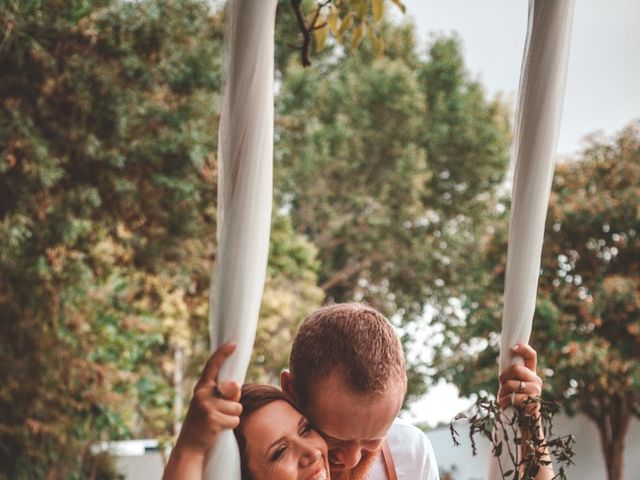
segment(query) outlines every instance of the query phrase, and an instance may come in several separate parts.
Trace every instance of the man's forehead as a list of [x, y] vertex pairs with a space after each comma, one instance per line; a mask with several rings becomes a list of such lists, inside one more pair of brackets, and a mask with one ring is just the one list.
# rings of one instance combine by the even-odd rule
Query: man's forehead
[[332, 372], [316, 380], [310, 387], [308, 393], [307, 403], [317, 408], [324, 405], [330, 406], [337, 403], [340, 409], [347, 406], [359, 405], [361, 406], [390, 399], [403, 401], [406, 388], [405, 384], [402, 379], [390, 380], [384, 391], [362, 392], [353, 388], [340, 372]]
[[400, 409], [404, 395], [404, 389], [402, 385], [395, 388], [390, 388], [382, 394], [359, 394], [349, 390], [339, 383], [331, 382], [325, 382], [315, 386], [304, 411], [306, 415], [317, 427], [327, 440], [334, 440], [338, 442], [355, 441], [359, 442], [378, 441], [383, 439]]

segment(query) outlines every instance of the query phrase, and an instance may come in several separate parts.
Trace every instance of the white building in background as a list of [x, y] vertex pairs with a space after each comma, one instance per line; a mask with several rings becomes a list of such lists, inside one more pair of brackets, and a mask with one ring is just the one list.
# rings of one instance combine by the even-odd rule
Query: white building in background
[[[473, 456], [468, 436], [468, 428], [461, 423], [457, 429], [460, 434], [461, 447], [454, 447], [448, 427], [441, 428], [428, 432], [428, 436], [434, 448], [441, 471], [451, 472], [453, 480], [486, 480], [489, 460], [489, 444], [485, 442], [478, 442], [479, 451], [477, 456]], [[568, 468], [568, 480], [606, 480], [605, 464], [596, 427], [585, 416], [569, 417], [558, 415], [554, 423], [554, 432], [558, 435], [573, 434], [576, 439], [574, 465]], [[124, 480], [161, 480], [163, 469], [162, 457], [157, 449], [157, 440], [140, 440], [139, 441], [113, 442], [100, 446], [100, 451], [110, 451], [116, 458], [116, 465]], [[640, 480], [640, 421], [633, 420], [628, 433], [624, 457], [624, 480]]]
[[[477, 442], [478, 450], [478, 455], [473, 457], [471, 446], [468, 437], [469, 431], [467, 426], [461, 423], [456, 428], [460, 435], [459, 439], [462, 445], [454, 447], [448, 427], [438, 428], [427, 433], [435, 451], [436, 457], [441, 471], [452, 472], [452, 480], [485, 480], [487, 476], [490, 456], [490, 446], [488, 442]], [[572, 418], [558, 414], [554, 419], [554, 434], [559, 436], [571, 433], [576, 438], [574, 464], [567, 469], [567, 479], [572, 480], [606, 480], [606, 469], [598, 432], [594, 424], [584, 416], [577, 416]], [[640, 421], [633, 419], [626, 438], [626, 446], [624, 456], [624, 480], [640, 480]]]

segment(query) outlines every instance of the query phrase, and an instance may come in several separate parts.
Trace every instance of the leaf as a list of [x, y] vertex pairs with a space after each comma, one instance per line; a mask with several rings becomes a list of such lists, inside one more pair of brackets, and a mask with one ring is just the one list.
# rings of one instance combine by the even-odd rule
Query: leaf
[[502, 452], [503, 444], [502, 442], [499, 442], [495, 447], [493, 454], [495, 457], [499, 457], [500, 456]]
[[327, 21], [329, 28], [333, 33], [336, 37], [341, 36], [340, 32], [341, 20], [339, 16], [339, 12], [338, 9], [332, 6], [332, 7], [328, 16]]
[[364, 30], [367, 26], [363, 23], [359, 23], [354, 29], [351, 44], [351, 49], [356, 49], [360, 44], [364, 36]]
[[342, 41], [342, 36], [343, 38], [344, 33], [350, 29], [353, 23], [353, 14], [350, 13], [350, 14], [345, 17], [340, 26], [337, 35], [339, 41]]
[[372, 10], [374, 22], [377, 24], [381, 21], [384, 15], [385, 5], [385, 4], [384, 0], [372, 0]]
[[328, 35], [329, 30], [328, 25], [325, 25], [321, 28], [314, 30], [314, 34], [316, 45], [316, 50], [321, 51], [324, 49]]
[[391, 0], [394, 4], [398, 6], [398, 8], [403, 12], [401, 13], [406, 13], [406, 7], [402, 1], [400, 0]]
[[368, 36], [375, 49], [376, 55], [377, 58], [381, 58], [384, 52], [384, 43], [382, 38], [375, 32], [373, 28], [369, 27], [368, 30]]
[[369, 9], [368, 0], [358, 0], [357, 11], [357, 13], [360, 19], [364, 19], [367, 15]]

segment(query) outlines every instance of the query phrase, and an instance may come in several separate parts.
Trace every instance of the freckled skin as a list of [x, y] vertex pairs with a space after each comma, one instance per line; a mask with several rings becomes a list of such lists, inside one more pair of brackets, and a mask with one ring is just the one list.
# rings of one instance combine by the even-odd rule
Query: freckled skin
[[389, 430], [401, 407], [405, 392], [404, 382], [400, 381], [394, 382], [383, 394], [365, 395], [352, 392], [344, 383], [338, 373], [329, 375], [315, 385], [310, 393], [311, 402], [305, 412], [310, 420], [316, 425], [329, 445], [329, 456], [333, 480], [340, 480], [348, 469], [366, 461], [366, 457], [378, 452]]
[[263, 480], [315, 480], [322, 477], [322, 472], [326, 470], [328, 479], [329, 467], [326, 443], [318, 432], [310, 428], [308, 421], [298, 412], [285, 401], [275, 401], [263, 407], [248, 417], [244, 429], [247, 443], [246, 447], [249, 469], [255, 478]]

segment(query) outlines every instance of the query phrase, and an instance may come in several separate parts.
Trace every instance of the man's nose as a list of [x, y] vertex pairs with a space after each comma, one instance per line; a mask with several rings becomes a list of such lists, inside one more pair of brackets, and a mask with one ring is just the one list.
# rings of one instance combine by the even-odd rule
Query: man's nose
[[355, 467], [360, 461], [362, 457], [362, 451], [360, 447], [354, 444], [355, 445], [343, 445], [337, 448], [334, 452], [334, 456], [338, 462], [346, 468], [350, 469]]

